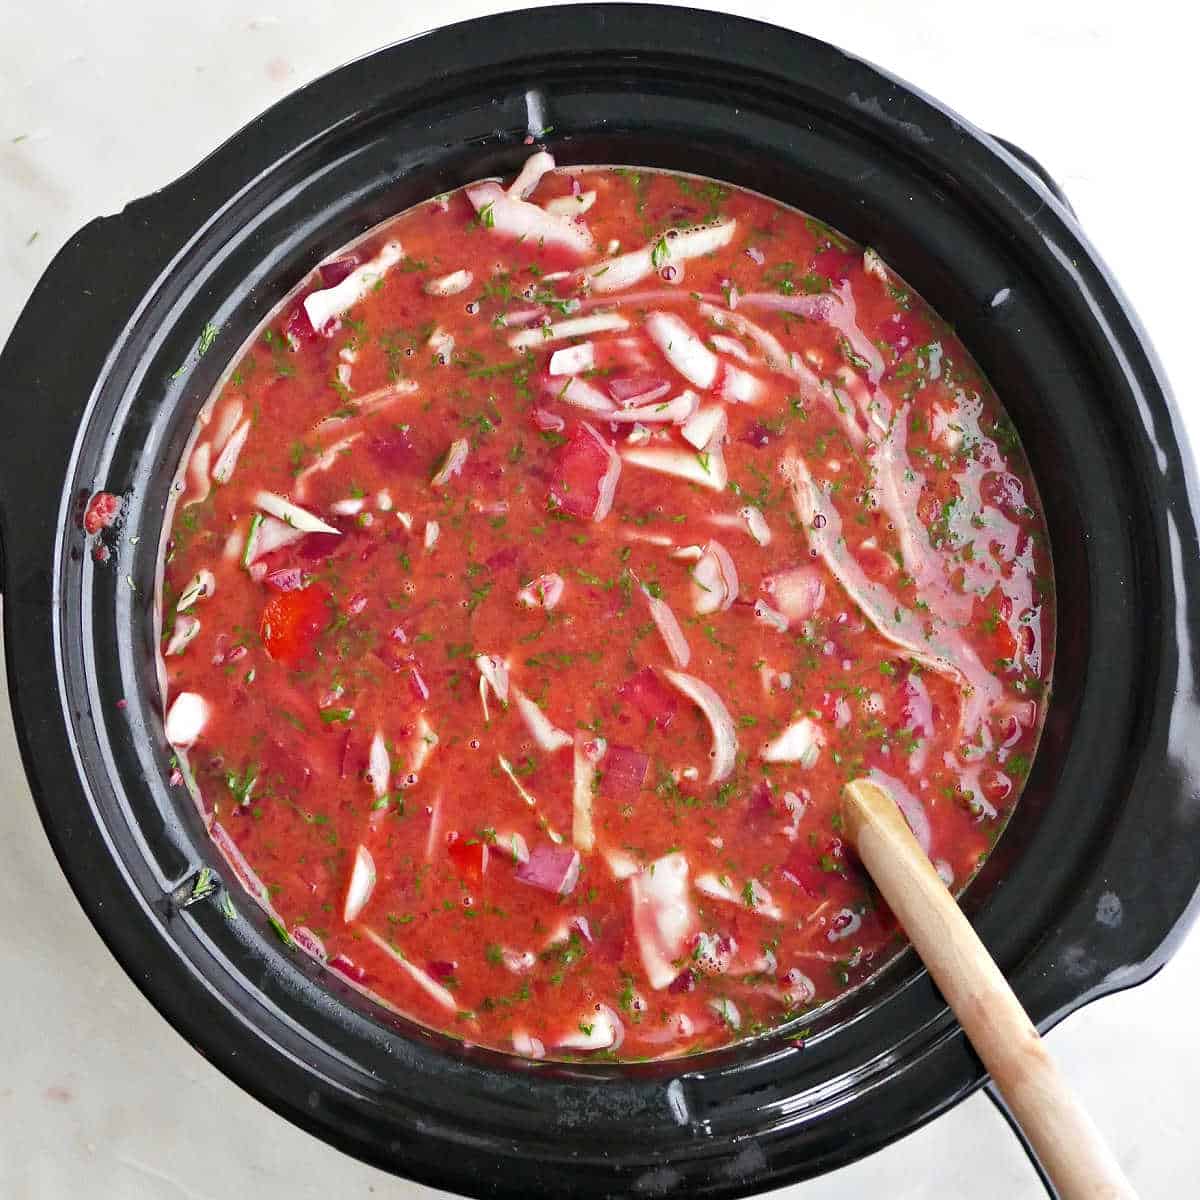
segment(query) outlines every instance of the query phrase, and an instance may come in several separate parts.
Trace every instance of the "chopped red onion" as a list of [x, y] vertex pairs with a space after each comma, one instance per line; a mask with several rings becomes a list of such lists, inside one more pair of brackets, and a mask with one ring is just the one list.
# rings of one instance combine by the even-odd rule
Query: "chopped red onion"
[[319, 961], [324, 962], [326, 958], [326, 952], [323, 941], [310, 929], [305, 926], [296, 926], [291, 931], [292, 941], [304, 952]]
[[633, 800], [641, 793], [649, 766], [649, 756], [642, 751], [629, 747], [612, 745], [604, 758], [600, 794], [615, 800]]
[[520, 882], [560, 895], [570, 895], [577, 883], [581, 866], [580, 852], [572, 848], [545, 844], [540, 844], [531, 851], [528, 861], [518, 865], [515, 875]]
[[816, 614], [824, 600], [825, 588], [821, 573], [813, 566], [799, 566], [779, 571], [765, 578], [760, 587], [772, 600], [775, 608], [787, 618], [789, 623], [807, 620]]

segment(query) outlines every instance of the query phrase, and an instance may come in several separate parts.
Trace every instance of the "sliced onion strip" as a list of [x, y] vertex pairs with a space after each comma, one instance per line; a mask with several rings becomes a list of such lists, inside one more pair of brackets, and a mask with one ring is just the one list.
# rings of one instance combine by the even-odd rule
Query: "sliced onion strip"
[[305, 533], [316, 532], [327, 533], [340, 536], [341, 531], [327, 524], [306, 510], [278, 495], [267, 491], [259, 491], [254, 498], [254, 503], [260, 510]]
[[724, 703], [714, 689], [702, 680], [677, 670], [664, 669], [663, 673], [669, 682], [700, 709], [708, 722], [713, 735], [712, 762], [708, 779], [709, 784], [721, 782], [731, 774], [735, 766], [738, 747], [736, 727]]

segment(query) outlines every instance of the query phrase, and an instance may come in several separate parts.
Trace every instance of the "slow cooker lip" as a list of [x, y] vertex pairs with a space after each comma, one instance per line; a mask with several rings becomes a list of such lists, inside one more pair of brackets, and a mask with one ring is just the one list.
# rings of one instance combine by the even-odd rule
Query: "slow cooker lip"
[[[44, 741], [38, 730], [39, 723], [48, 719], [53, 725], [62, 720], [61, 711], [54, 711], [60, 700], [54, 695], [36, 697], [18, 680], [17, 673], [29, 663], [22, 649], [14, 644], [25, 635], [50, 640], [49, 624], [30, 616], [28, 602], [6, 605], [6, 622], [10, 646], [15, 647], [10, 663], [14, 694], [22, 719], [21, 726], [22, 746], [33, 777], [39, 780], [49, 775], [45, 756], [54, 753], [57, 729], [51, 728]], [[84, 847], [72, 840], [78, 829], [60, 813], [55, 815], [45, 790], [38, 795], [51, 836], [76, 888], [84, 887], [88, 871], [111, 876], [112, 897], [139, 895], [137, 887], [128, 879], [118, 877], [119, 866], [107, 847], [96, 846]], [[7, 552], [5, 590], [10, 600], [24, 587], [40, 588], [39, 583], [30, 582], [39, 562], [43, 571], [47, 565], [45, 551], [46, 541], [39, 542], [39, 538], [48, 538], [53, 532], [53, 522], [41, 521], [28, 528], [18, 529], [13, 518], [12, 495], [5, 498], [4, 532]], [[562, 21], [585, 24], [604, 11], [601, 6], [567, 10], [571, 15], [567, 16], [560, 10], [543, 10], [538, 14], [494, 19], [501, 24], [483, 23], [495, 29], [503, 29], [515, 45], [534, 45], [538, 16], [548, 12], [559, 12]], [[178, 200], [181, 188], [203, 182], [205, 169], [203, 165], [181, 182], [160, 194], [161, 203], [148, 201], [120, 221], [124, 228], [135, 227], [144, 222], [162, 227], [168, 224], [162, 214], [171, 202]], [[121, 960], [129, 964], [143, 944], [144, 930], [133, 931], [98, 915], [97, 898], [94, 894], [81, 898], [93, 919], [110, 936]], [[755, 39], [752, 31], [765, 29], [750, 23], [717, 18], [709, 14], [688, 14], [689, 21], [694, 16], [700, 24], [693, 39], [687, 39], [690, 48], [707, 46], [707, 39], [715, 36], [717, 31], [737, 30], [750, 44]], [[644, 24], [652, 14], [678, 35], [677, 23], [684, 18], [681, 10], [638, 8], [637, 22], [615, 32], [614, 39], [623, 38], [628, 46], [637, 35], [650, 37], [649, 27]], [[293, 97], [233, 139], [222, 154], [253, 140], [251, 135], [255, 128], [270, 117], [282, 120], [288, 108], [296, 106], [297, 98]], [[1187, 478], [1180, 479], [1177, 452], [1175, 458], [1174, 506], [1187, 518]], [[608, 34], [623, 21], [632, 22], [632, 13], [620, 7], [608, 9], [604, 21], [598, 22]], [[171, 1012], [176, 1024], [183, 1028], [195, 1028], [195, 1022], [184, 1017], [178, 1003], [165, 1000], [160, 989], [156, 999], [160, 1006]], [[79, 262], [96, 261], [95, 246], [88, 247], [85, 235], [64, 254], [72, 253]], [[290, 1109], [289, 1116], [328, 1134], [314, 1115], [306, 1113], [296, 1104], [276, 1104]], [[30, 307], [35, 308], [39, 297], [45, 302], [44, 289], [55, 282], [52, 277], [55, 270], [59, 271], [58, 286], [62, 286], [70, 264], [57, 262]], [[761, 1186], [770, 1173], [759, 1173], [752, 1182], [748, 1174], [737, 1181], [731, 1179], [727, 1191], [743, 1190], [749, 1186]], [[60, 447], [69, 447], [71, 431], [60, 422], [54, 430]], [[452, 48], [463, 35], [462, 26], [430, 36], [447, 38]], [[347, 80], [354, 67], [346, 68], [312, 87], [329, 86], [333, 79]], [[1192, 563], [1186, 588], [1194, 599], [1196, 578]], [[12, 344], [14, 357], [23, 346], [20, 328]], [[1014, 185], [1027, 185], [1027, 180], [1006, 163], [1014, 176]], [[821, 54], [837, 53], [813, 43], [805, 43], [810, 54], [815, 47]], [[186, 973], [194, 963], [181, 957], [177, 966]], [[80, 781], [75, 781], [75, 790], [80, 801], [84, 801], [84, 790]], [[399, 47], [374, 56], [381, 60], [396, 53]], [[223, 183], [219, 180], [212, 185], [215, 194], [220, 195]], [[93, 814], [95, 827], [99, 830], [103, 824], [98, 814]], [[65, 697], [65, 683], [60, 673], [57, 683]], [[177, 954], [182, 953], [175, 942], [167, 948]], [[222, 170], [214, 163], [213, 176], [221, 176]], [[772, 37], [794, 36], [771, 30]], [[57, 501], [56, 485], [47, 491]], [[148, 911], [143, 915], [148, 919], [159, 920]], [[1195, 722], [1194, 708], [1188, 715]], [[28, 346], [29, 339], [26, 335], [23, 343]], [[440, 1176], [431, 1181], [441, 1182]], [[242, 1082], [246, 1082], [244, 1070]]]

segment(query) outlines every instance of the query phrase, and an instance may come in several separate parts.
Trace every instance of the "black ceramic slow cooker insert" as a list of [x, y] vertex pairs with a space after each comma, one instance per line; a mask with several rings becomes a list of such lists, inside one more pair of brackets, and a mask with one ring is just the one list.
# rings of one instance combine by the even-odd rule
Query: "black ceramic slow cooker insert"
[[[424, 1182], [477, 1196], [740, 1195], [782, 1185], [863, 1156], [935, 1116], [983, 1083], [983, 1070], [911, 952], [815, 1022], [802, 1047], [778, 1034], [692, 1059], [649, 1065], [535, 1064], [464, 1046], [385, 1014], [282, 944], [230, 878], [236, 921], [222, 914], [225, 889], [192, 901], [199, 869], [225, 870], [183, 789], [171, 787], [155, 670], [153, 584], [169, 482], [196, 414], [231, 354], [315, 262], [384, 218], [432, 194], [520, 166], [530, 134], [562, 163], [624, 163], [690, 171], [749, 187], [805, 209], [877, 250], [954, 325], [995, 386], [1024, 440], [1045, 504], [1057, 574], [1058, 672], [1042, 745], [1012, 824], [961, 902], [1041, 1029], [1092, 999], [1153, 975], [1184, 934], [1200, 882], [1200, 738], [1196, 489], [1166, 384], [1146, 337], [1059, 195], [1025, 160], [900, 81], [827, 45], [767, 25], [675, 8], [591, 4], [511, 14], [451, 27], [362, 58], [286, 98], [173, 185], [85, 228], [61, 250], [34, 292], [0, 359], [0, 536], [8, 675], [22, 752], [45, 827], [78, 898], [120, 962], [166, 1018], [227, 1074], [282, 1115], [360, 1158]], [[83, 500], [100, 486], [126, 498], [109, 563], [93, 562], [78, 523]], [[220, 332], [200, 354], [206, 325]]]

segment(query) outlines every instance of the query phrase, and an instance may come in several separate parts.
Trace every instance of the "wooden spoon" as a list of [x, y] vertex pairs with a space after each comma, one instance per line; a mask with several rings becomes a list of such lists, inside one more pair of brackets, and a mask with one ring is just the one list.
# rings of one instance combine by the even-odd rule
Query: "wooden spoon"
[[865, 778], [846, 785], [843, 803], [845, 827], [858, 855], [917, 951], [1063, 1200], [1136, 1200], [1136, 1194], [1105, 1141], [1059, 1071], [1023, 1007], [920, 846], [887, 789]]

